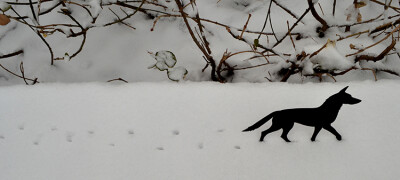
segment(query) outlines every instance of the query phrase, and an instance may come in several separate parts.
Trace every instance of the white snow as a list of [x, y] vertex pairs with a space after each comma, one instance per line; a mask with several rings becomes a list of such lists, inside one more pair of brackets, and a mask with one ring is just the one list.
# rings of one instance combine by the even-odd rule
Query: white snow
[[93, 11], [93, 17], [98, 17], [100, 13], [102, 10], [102, 8], [100, 4], [101, 2], [101, 0], [90, 0], [89, 4], [91, 8]]
[[[327, 45], [327, 47], [323, 48], [319, 53], [311, 58], [310, 57], [310, 61], [306, 61], [312, 63], [312, 65], [304, 65], [307, 67], [311, 66], [313, 67], [317, 66], [321, 69], [327, 70], [331, 69], [338, 70], [345, 70], [353, 66], [355, 64], [348, 59], [338, 52], [338, 51], [334, 45]], [[320, 49], [323, 45], [312, 45], [314, 46], [310, 46], [304, 47], [304, 51], [307, 53], [311, 54], [315, 52]]]
[[[346, 83], [322, 83], [290, 84], [284, 83], [262, 84], [239, 83], [235, 84], [201, 83], [123, 83], [103, 84], [99, 83], [81, 84], [41, 84], [33, 86], [12, 86], [0, 88], [0, 175], [0, 179], [38, 180], [49, 179], [65, 180], [156, 179], [172, 180], [187, 179], [216, 179], [220, 180], [245, 179], [333, 179], [397, 179], [400, 175], [398, 169], [400, 165], [399, 112], [399, 81], [383, 81], [376, 82], [370, 81]], [[270, 122], [255, 131], [243, 133], [242, 130], [273, 111], [288, 108], [319, 106], [326, 98], [348, 85], [350, 86], [347, 92], [363, 101], [353, 106], [344, 105], [333, 125], [343, 137], [342, 141], [337, 141], [333, 135], [324, 130], [317, 136], [317, 142], [309, 141], [314, 129], [296, 124], [288, 136], [294, 143], [286, 143], [280, 137], [280, 131], [268, 135], [263, 143], [258, 142], [260, 132], [270, 126]]]
[[1, 11], [5, 11], [9, 9], [10, 7], [10, 5], [8, 3], [4, 2], [0, 2], [0, 9]]

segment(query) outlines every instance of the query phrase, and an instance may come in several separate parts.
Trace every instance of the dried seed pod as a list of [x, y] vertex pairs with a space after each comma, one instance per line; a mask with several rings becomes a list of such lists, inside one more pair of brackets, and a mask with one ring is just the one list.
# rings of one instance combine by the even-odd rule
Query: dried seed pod
[[0, 25], [7, 25], [10, 21], [10, 20], [6, 15], [2, 14], [0, 14]]

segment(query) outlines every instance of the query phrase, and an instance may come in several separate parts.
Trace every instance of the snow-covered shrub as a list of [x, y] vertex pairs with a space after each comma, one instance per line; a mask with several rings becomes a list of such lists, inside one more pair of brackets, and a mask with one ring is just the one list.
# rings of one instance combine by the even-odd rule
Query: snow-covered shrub
[[[314, 81], [315, 77], [328, 81], [363, 79], [393, 78], [400, 75], [400, 65], [398, 47], [400, 23], [399, 14], [400, 6], [390, 1], [370, 1], [366, 0], [346, 1], [319, 1], [311, 0], [297, 1], [269, 0], [203, 0], [199, 1], [179, 0], [162, 1], [152, 0], [127, 1], [111, 0], [59, 0], [36, 1], [9, 0], [0, 3], [0, 18], [6, 19], [0, 29], [0, 84], [10, 84], [25, 81], [37, 82], [36, 76], [41, 82], [62, 81], [66, 82], [85, 81], [104, 81], [121, 77], [129, 82], [142, 81], [179, 80], [189, 72], [187, 79], [197, 81], [210, 80], [222, 82], [241, 82], [290, 81], [295, 82]], [[176, 68], [171, 54], [161, 50], [160, 56], [153, 55], [157, 62], [153, 67], [167, 72], [167, 77], [156, 76], [144, 70], [148, 63], [147, 49], [168, 49], [179, 56], [185, 68]], [[22, 61], [25, 67], [21, 67]]]

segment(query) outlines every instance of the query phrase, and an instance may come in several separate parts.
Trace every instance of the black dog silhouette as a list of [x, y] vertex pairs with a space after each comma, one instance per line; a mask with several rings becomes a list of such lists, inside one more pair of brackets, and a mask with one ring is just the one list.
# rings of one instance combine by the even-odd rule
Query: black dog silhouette
[[339, 111], [343, 104], [350, 104], [352, 105], [361, 102], [361, 100], [354, 98], [349, 94], [345, 92], [348, 86], [339, 92], [329, 97], [320, 107], [314, 108], [307, 108], [287, 109], [273, 112], [259, 121], [253, 125], [242, 131], [245, 132], [255, 130], [272, 118], [272, 126], [266, 130], [261, 133], [260, 141], [263, 141], [265, 136], [270, 133], [278, 130], [283, 129], [281, 137], [287, 142], [291, 142], [290, 141], [287, 136], [289, 132], [292, 128], [295, 122], [303, 125], [315, 127], [315, 129], [311, 139], [311, 141], [315, 141], [316, 137], [322, 128], [323, 128], [335, 135], [337, 140], [341, 141], [341, 136], [331, 125], [335, 120], [337, 116]]

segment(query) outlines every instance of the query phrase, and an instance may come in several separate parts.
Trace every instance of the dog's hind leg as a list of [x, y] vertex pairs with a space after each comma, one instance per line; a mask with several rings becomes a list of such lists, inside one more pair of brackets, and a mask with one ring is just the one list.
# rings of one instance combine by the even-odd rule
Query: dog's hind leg
[[278, 130], [281, 129], [280, 125], [272, 123], [272, 126], [268, 129], [262, 132], [261, 135], [260, 140], [258, 141], [262, 142], [263, 141], [265, 136], [270, 133]]
[[289, 123], [291, 124], [287, 124], [282, 128], [283, 130], [281, 137], [282, 138], [287, 142], [291, 142], [288, 138], [287, 136], [290, 130], [293, 128], [294, 124], [295, 123]]

